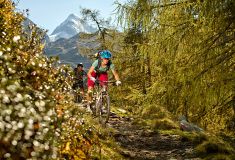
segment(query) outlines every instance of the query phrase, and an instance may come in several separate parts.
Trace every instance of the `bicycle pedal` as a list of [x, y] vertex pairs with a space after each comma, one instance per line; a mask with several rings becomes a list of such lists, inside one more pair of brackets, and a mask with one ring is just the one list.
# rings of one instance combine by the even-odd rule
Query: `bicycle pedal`
[[101, 114], [106, 114], [107, 112], [107, 110], [101, 109]]

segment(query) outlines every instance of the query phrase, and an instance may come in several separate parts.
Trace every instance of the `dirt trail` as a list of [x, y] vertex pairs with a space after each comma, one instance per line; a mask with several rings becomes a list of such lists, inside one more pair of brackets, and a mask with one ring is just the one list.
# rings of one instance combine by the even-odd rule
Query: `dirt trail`
[[114, 136], [116, 140], [120, 145], [122, 147], [121, 154], [129, 160], [200, 160], [200, 158], [196, 158], [193, 152], [193, 145], [189, 142], [183, 142], [181, 137], [178, 135], [174, 135], [162, 134], [153, 132], [148, 129], [132, 124], [130, 118], [122, 118], [114, 115], [114, 116], [110, 118], [108, 125], [116, 130]]

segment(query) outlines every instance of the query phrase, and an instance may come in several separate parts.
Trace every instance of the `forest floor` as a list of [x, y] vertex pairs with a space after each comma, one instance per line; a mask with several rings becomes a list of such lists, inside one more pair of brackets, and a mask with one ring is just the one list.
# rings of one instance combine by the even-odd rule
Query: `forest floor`
[[141, 126], [133, 123], [133, 119], [125, 117], [120, 117], [114, 114], [110, 119], [107, 125], [115, 131], [113, 136], [117, 143], [121, 146], [120, 153], [125, 159], [130, 160], [201, 160], [194, 153], [194, 145], [190, 142], [185, 140], [180, 136], [176, 134], [170, 134], [158, 132], [151, 131], [147, 126]]

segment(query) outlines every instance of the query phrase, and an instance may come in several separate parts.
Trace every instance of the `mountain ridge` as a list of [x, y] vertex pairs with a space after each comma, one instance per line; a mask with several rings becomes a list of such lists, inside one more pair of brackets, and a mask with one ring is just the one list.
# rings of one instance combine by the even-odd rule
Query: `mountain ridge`
[[79, 33], [69, 39], [61, 38], [53, 42], [48, 43], [44, 49], [45, 54], [48, 56], [57, 56], [60, 58], [61, 64], [68, 64], [74, 67], [79, 63], [83, 63], [84, 64], [84, 68], [87, 69], [90, 67], [92, 62], [88, 56], [89, 55], [85, 55], [81, 54], [81, 49], [87, 49], [96, 50], [100, 45], [100, 44], [97, 40], [98, 36], [97, 33], [91, 34], [83, 33]]
[[[78, 29], [75, 30], [73, 30], [72, 35], [71, 33], [69, 37], [62, 37], [64, 36], [58, 37], [52, 41], [51, 41], [45, 46], [44, 51], [45, 55], [50, 57], [51, 56], [58, 56], [60, 60], [61, 64], [66, 64], [70, 65], [74, 68], [78, 63], [82, 63], [84, 64], [84, 68], [86, 69], [90, 68], [92, 61], [89, 56], [95, 53], [101, 48], [101, 44], [99, 32], [97, 30], [93, 30], [96, 32], [89, 32], [89, 28], [88, 31], [84, 32]], [[115, 42], [119, 34], [118, 30], [107, 29], [106, 33], [107, 33], [106, 37], [105, 38], [107, 43], [110, 43], [114, 51], [119, 51], [120, 47], [117, 42]], [[78, 17], [73, 14], [70, 14], [66, 20], [62, 22], [60, 26], [64, 26], [64, 25], [70, 29], [74, 27], [74, 22], [80, 20]], [[63, 30], [57, 29], [61, 27], [58, 26], [56, 30], [51, 33], [55, 35], [61, 33], [62, 30], [67, 31], [62, 27], [62, 29]]]

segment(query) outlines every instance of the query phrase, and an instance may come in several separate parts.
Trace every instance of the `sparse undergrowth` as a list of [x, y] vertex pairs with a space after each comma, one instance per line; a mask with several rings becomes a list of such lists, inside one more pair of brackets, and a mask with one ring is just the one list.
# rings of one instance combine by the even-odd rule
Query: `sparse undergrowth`
[[105, 127], [100, 125], [95, 117], [92, 116], [91, 113], [86, 112], [86, 109], [76, 104], [71, 104], [71, 106], [66, 105], [69, 108], [63, 108], [64, 112], [61, 117], [61, 126], [62, 130], [60, 134], [60, 139], [58, 144], [60, 149], [60, 158], [65, 159], [82, 159], [86, 160], [90, 159], [109, 160], [109, 159], [118, 160], [122, 157], [118, 151], [120, 146], [115, 142], [112, 136], [113, 131], [112, 128]]

